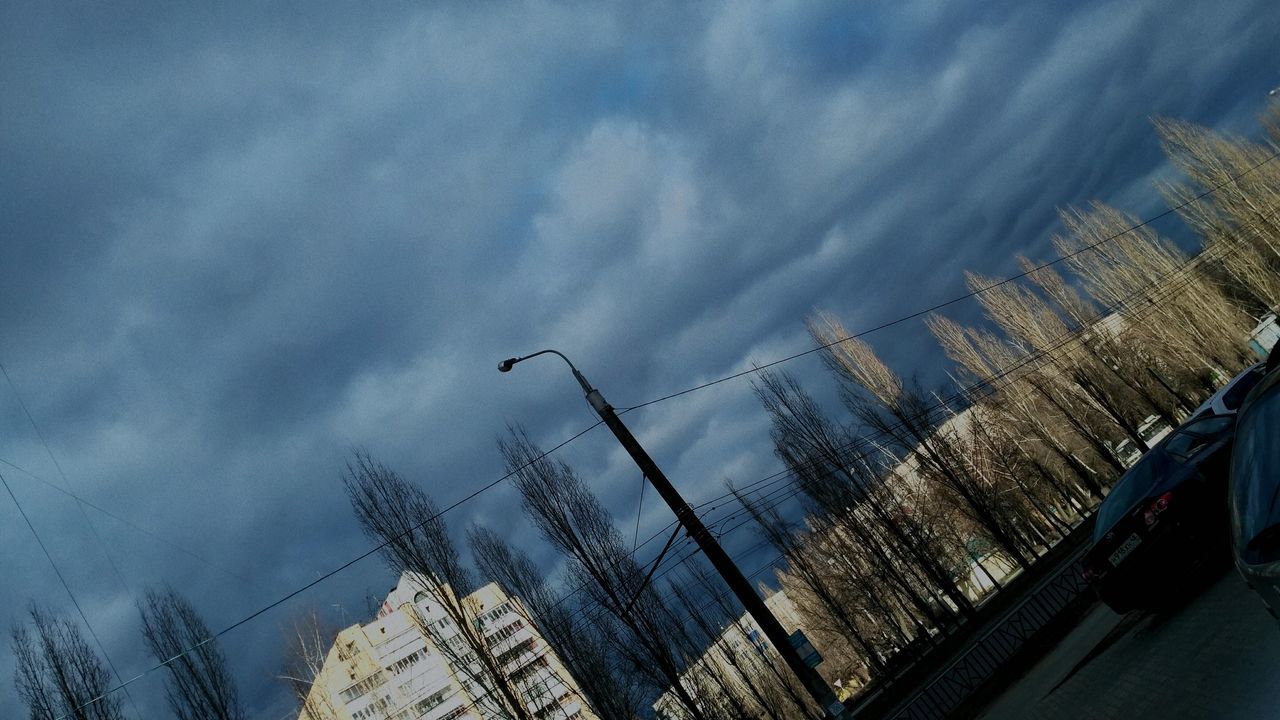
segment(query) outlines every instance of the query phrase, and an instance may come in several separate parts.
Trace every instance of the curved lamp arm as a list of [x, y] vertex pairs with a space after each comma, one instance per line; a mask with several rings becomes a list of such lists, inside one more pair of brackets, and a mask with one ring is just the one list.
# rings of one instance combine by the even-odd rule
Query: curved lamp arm
[[497, 369], [501, 372], [509, 372], [515, 364], [545, 354], [553, 354], [559, 356], [568, 366], [594, 410], [603, 417], [604, 410], [609, 407], [600, 392], [593, 387], [585, 377], [564, 354], [554, 349], [546, 349], [524, 356], [509, 358], [500, 362]]

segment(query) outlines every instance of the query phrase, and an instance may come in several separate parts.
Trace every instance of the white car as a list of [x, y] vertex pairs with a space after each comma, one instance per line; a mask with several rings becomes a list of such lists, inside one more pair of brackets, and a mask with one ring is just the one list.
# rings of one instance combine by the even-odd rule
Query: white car
[[1210, 415], [1226, 415], [1236, 413], [1244, 399], [1252, 388], [1258, 384], [1265, 374], [1265, 362], [1259, 362], [1246, 368], [1233, 378], [1222, 388], [1216, 392], [1193, 412], [1189, 419]]

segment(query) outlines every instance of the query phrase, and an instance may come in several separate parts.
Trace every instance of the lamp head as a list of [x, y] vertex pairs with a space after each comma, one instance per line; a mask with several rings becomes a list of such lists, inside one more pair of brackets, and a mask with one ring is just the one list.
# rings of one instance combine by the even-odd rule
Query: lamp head
[[504, 373], [509, 372], [512, 368], [519, 360], [518, 358], [509, 358], [498, 363], [498, 370]]

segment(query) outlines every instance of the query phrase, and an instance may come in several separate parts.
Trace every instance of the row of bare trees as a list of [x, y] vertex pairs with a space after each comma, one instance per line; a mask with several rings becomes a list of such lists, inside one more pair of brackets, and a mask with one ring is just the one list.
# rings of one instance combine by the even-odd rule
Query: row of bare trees
[[[733, 639], [751, 632], [741, 624], [741, 613], [704, 571], [688, 570], [682, 583], [669, 583], [664, 591], [649, 581], [602, 503], [570, 465], [547, 457], [521, 429], [513, 429], [498, 444], [531, 523], [563, 559], [565, 584], [576, 591], [566, 594], [554, 588], [528, 555], [487, 528], [472, 525], [465, 534], [479, 575], [498, 583], [517, 601], [517, 610], [538, 630], [562, 662], [591, 712], [604, 720], [635, 720], [658, 693], [669, 692], [674, 714], [695, 720], [780, 719], [821, 716], [773, 654], [747, 650]], [[478, 576], [466, 567], [439, 510], [426, 491], [362, 451], [349, 462], [344, 480], [356, 516], [394, 573], [413, 572], [449, 622], [424, 622], [419, 629], [475, 690], [473, 704], [485, 717], [529, 718], [534, 716], [476, 623], [482, 609], [466, 600]], [[323, 720], [334, 716], [324, 693], [313, 688], [334, 633], [322, 631], [314, 617], [294, 628], [285, 671], [305, 718]], [[709, 646], [717, 661], [699, 663]]]
[[[1030, 566], [1104, 496], [1131, 456], [1148, 448], [1152, 418], [1171, 426], [1186, 418], [1214, 387], [1249, 361], [1242, 340], [1256, 316], [1280, 302], [1280, 198], [1280, 106], [1262, 120], [1270, 140], [1257, 144], [1182, 122], [1162, 120], [1155, 125], [1170, 160], [1186, 177], [1159, 189], [1203, 242], [1193, 256], [1120, 210], [1099, 204], [1061, 212], [1063, 232], [1052, 240], [1071, 275], [1020, 257], [1021, 276], [1007, 282], [970, 272], [966, 277], [984, 311], [985, 323], [971, 327], [937, 314], [926, 323], [953, 366], [956, 391], [943, 395], [905, 381], [832, 315], [817, 313], [806, 322], [837, 387], [842, 420], [786, 372], [760, 371], [753, 390], [770, 420], [772, 445], [807, 503], [803, 522], [792, 522], [767, 498], [729, 485], [764, 537], [787, 561], [779, 579], [825, 657], [826, 676], [865, 683], [974, 614], [976, 600], [1011, 572]], [[471, 526], [466, 535], [472, 570], [429, 494], [364, 452], [354, 454], [343, 479], [355, 516], [392, 571], [417, 576], [439, 617], [422, 618], [419, 629], [466, 681], [477, 711], [488, 717], [539, 720], [478, 622], [482, 609], [468, 598], [481, 577], [500, 583], [558, 656], [593, 714], [605, 720], [636, 720], [657, 694], [664, 716], [691, 720], [784, 719], [821, 716], [771, 652], [742, 641], [752, 633], [739, 608], [695, 561], [678, 580], [661, 585], [639, 564], [603, 504], [569, 464], [546, 457], [522, 430], [513, 428], [498, 444], [531, 523], [562, 559], [566, 596], [528, 556], [485, 527]], [[105, 667], [71, 621], [34, 607], [28, 624], [12, 630], [18, 692], [34, 719], [114, 720], [124, 713]], [[146, 645], [167, 670], [168, 704], [177, 718], [235, 720], [244, 716], [222, 655], [190, 603], [173, 591], [153, 591], [139, 606]], [[339, 716], [328, 695], [315, 688], [335, 633], [313, 616], [291, 632], [283, 672], [308, 720]]]
[[[785, 670], [781, 670], [778, 659], [766, 654], [756, 661], [733, 647], [717, 629], [740, 620], [741, 614], [706, 574], [691, 571], [696, 583], [670, 583], [665, 594], [649, 581], [601, 502], [569, 464], [547, 458], [523, 432], [517, 428], [499, 445], [522, 497], [525, 511], [544, 538], [565, 557], [573, 586], [582, 589], [583, 618], [605, 631], [603, 636], [614, 660], [611, 673], [636, 679], [645, 690], [666, 693], [681, 716], [697, 720], [820, 716]], [[699, 662], [709, 645], [719, 661]]]
[[[355, 515], [394, 574], [412, 573], [442, 617], [422, 618], [418, 628], [456, 673], [464, 676], [474, 711], [491, 718], [543, 718], [529, 709], [519, 686], [480, 628], [481, 606], [468, 599], [479, 577], [499, 583], [515, 601], [514, 608], [539, 632], [568, 672], [584, 706], [602, 720], [634, 720], [647, 714], [645, 707], [663, 692], [670, 697], [666, 713], [695, 720], [783, 719], [821, 716], [774, 653], [743, 645], [752, 630], [742, 621], [742, 612], [702, 568], [686, 568], [681, 582], [659, 587], [636, 561], [608, 511], [569, 464], [548, 458], [520, 428], [513, 428], [498, 444], [530, 522], [563, 559], [563, 583], [571, 592], [553, 586], [528, 555], [488, 528], [472, 525], [466, 531], [467, 548], [478, 573], [467, 567], [438, 507], [426, 491], [363, 451], [353, 454], [343, 478]], [[296, 622], [287, 636], [283, 677], [291, 687], [303, 719], [322, 720], [340, 717], [328, 689], [316, 686], [337, 633], [314, 614]], [[391, 718], [400, 709], [387, 707], [384, 714]]]
[[[1189, 180], [1160, 188], [1205, 242], [1194, 257], [1122, 212], [1102, 205], [1062, 212], [1063, 233], [1053, 239], [1071, 274], [1019, 257], [1023, 274], [1013, 282], [968, 274], [987, 321], [971, 328], [938, 314], [926, 322], [950, 361], [958, 391], [944, 396], [903, 380], [833, 316], [818, 313], [807, 324], [837, 385], [846, 420], [834, 417], [787, 372], [761, 371], [754, 392], [771, 420], [773, 445], [808, 504], [803, 523], [790, 522], [768, 499], [730, 487], [765, 537], [788, 561], [779, 578], [825, 655], [827, 677], [865, 682], [885, 671], [895, 655], [917, 650], [975, 613], [975, 602], [1011, 572], [1030, 566], [1102, 498], [1136, 451], [1148, 449], [1152, 419], [1172, 426], [1187, 417], [1208, 392], [1248, 361], [1241, 340], [1254, 317], [1280, 298], [1274, 211], [1280, 170], [1265, 159], [1276, 150], [1179, 122], [1156, 123], [1171, 159]], [[663, 715], [694, 720], [819, 716], [770, 654], [743, 651], [741, 613], [710, 578], [696, 570], [662, 590], [633, 556], [604, 506], [570, 465], [546, 457], [523, 431], [515, 428], [498, 444], [532, 524], [561, 557], [569, 596], [557, 592], [529, 557], [487, 528], [468, 528], [468, 546], [480, 574], [503, 585], [558, 654], [594, 713], [609, 720], [638, 718], [646, 700], [661, 692]], [[529, 716], [480, 634], [470, 636], [477, 611], [462, 600], [474, 585], [436, 507], [424, 491], [365, 455], [356, 455], [345, 478], [357, 517], [394, 571], [426, 577], [462, 641], [432, 637], [480, 689], [487, 715], [516, 718]], [[1275, 113], [1265, 121], [1275, 143]]]
[[939, 314], [926, 319], [929, 328], [951, 362], [958, 392], [942, 397], [903, 380], [831, 315], [818, 313], [807, 321], [811, 337], [819, 344], [848, 420], [830, 417], [794, 378], [783, 372], [761, 371], [753, 386], [772, 424], [773, 446], [807, 501], [807, 516], [795, 524], [749, 493], [736, 492], [763, 533], [788, 561], [780, 580], [829, 659], [830, 674], [863, 682], [883, 671], [890, 657], [926, 643], [973, 610], [974, 598], [999, 586], [1006, 572], [1029, 566], [1099, 501], [1137, 452], [1148, 450], [1153, 425], [1177, 426], [1219, 384], [1250, 361], [1245, 339], [1256, 318], [1280, 303], [1280, 105], [1273, 105], [1262, 121], [1269, 140], [1258, 144], [1179, 121], [1155, 122], [1168, 158], [1186, 177], [1158, 188], [1203, 242], [1194, 256], [1122, 211], [1100, 204], [1061, 212], [1063, 232], [1052, 239], [1072, 276], [1020, 256], [1021, 276], [1003, 281], [970, 272], [966, 277], [984, 312], [985, 324], [968, 327]]
[[[34, 605], [28, 610], [28, 623], [15, 625], [10, 636], [16, 662], [15, 679], [19, 698], [27, 706], [31, 720], [122, 720], [124, 713], [120, 695], [106, 663], [83, 637], [76, 623], [50, 609]], [[171, 589], [149, 590], [139, 605], [142, 638], [152, 657], [166, 668], [165, 685], [168, 706], [177, 720], [243, 720], [246, 716], [238, 698], [238, 692], [216, 640], [188, 599]]]

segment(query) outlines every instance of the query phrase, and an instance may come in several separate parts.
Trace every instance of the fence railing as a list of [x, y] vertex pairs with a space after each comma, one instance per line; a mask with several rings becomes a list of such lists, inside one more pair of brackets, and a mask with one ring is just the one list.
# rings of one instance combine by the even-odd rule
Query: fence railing
[[892, 716], [896, 720], [939, 720], [947, 717], [978, 690], [1040, 631], [1072, 603], [1088, 590], [1082, 578], [1081, 559], [1089, 546], [1082, 544], [1057, 571], [1031, 589], [1027, 596], [997, 622], [983, 633], [936, 676], [906, 700]]
[[937, 644], [875, 681], [868, 691], [846, 705], [854, 717], [889, 718], [896, 720], [930, 720], [948, 717], [992, 682], [998, 673], [1051, 623], [1060, 618], [1067, 622], [1064, 611], [1088, 601], [1084, 595], [1089, 592], [1082, 578], [1081, 559], [1086, 552], [1094, 521], [1089, 516], [1027, 570], [1018, 574], [979, 606], [977, 616], [952, 629]]

